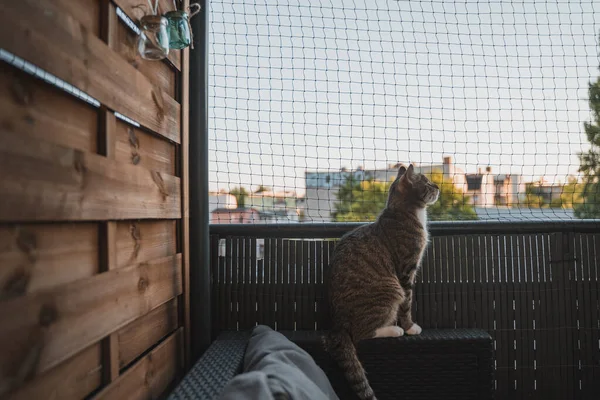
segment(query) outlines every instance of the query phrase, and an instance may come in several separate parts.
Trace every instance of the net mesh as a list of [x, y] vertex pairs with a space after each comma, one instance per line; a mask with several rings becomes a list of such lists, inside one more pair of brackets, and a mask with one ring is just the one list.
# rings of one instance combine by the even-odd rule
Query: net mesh
[[[600, 134], [585, 135], [600, 122], [600, 87], [594, 109], [592, 84], [598, 81], [600, 5], [596, 0], [556, 1], [486, 1], [462, 0], [392, 1], [372, 0], [300, 2], [254, 1], [210, 1], [209, 99], [210, 103], [210, 210], [212, 223], [255, 223], [365, 221], [374, 219], [385, 204], [386, 190], [401, 164], [413, 164], [442, 187], [442, 197], [430, 210], [431, 220], [487, 220], [568, 219], [600, 217], [600, 197], [596, 195], [600, 161], [597, 152]], [[582, 169], [583, 153], [593, 154], [590, 168]]]

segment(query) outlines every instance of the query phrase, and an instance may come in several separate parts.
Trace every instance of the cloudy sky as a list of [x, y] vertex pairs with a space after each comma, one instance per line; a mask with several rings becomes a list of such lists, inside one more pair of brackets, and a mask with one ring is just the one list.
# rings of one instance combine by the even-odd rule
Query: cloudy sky
[[582, 125], [590, 116], [587, 100], [587, 83], [599, 75], [600, 2], [596, 0], [549, 1], [531, 0], [447, 0], [399, 1], [387, 0], [251, 1], [210, 1], [210, 167], [211, 189], [264, 185], [304, 193], [304, 170], [383, 167], [396, 162], [438, 163], [447, 154], [467, 172], [490, 164], [494, 171], [559, 181], [578, 170], [577, 152], [586, 148]]

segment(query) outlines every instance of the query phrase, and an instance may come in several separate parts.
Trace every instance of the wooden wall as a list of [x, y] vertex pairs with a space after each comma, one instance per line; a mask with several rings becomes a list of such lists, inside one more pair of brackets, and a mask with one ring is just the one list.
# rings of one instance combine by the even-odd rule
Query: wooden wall
[[[0, 230], [0, 398], [17, 399], [122, 399], [155, 398], [166, 391], [183, 374], [188, 346], [188, 188], [187, 155], [188, 50], [171, 52], [168, 60], [157, 62], [144, 61], [135, 53], [135, 33], [117, 14], [117, 7], [135, 22], [144, 14], [136, 6], [147, 2], [139, 0], [21, 0], [0, 2]], [[172, 0], [160, 0], [162, 11], [173, 9]], [[134, 121], [125, 123], [115, 112]], [[177, 1], [180, 8], [189, 3]]]

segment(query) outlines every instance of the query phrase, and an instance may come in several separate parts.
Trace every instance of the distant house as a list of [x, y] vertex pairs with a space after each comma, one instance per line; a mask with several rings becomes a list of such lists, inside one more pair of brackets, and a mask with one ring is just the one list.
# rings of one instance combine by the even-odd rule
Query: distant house
[[217, 209], [237, 209], [237, 202], [235, 196], [224, 192], [209, 192], [209, 219], [212, 212]]
[[220, 208], [214, 209], [211, 213], [211, 224], [247, 224], [258, 223], [260, 220], [260, 215], [259, 211], [253, 208]]
[[487, 167], [484, 171], [480, 169], [476, 174], [465, 174], [466, 186], [465, 184], [464, 193], [471, 198], [471, 204], [476, 207], [490, 207], [494, 206], [495, 190], [494, 178], [491, 172], [491, 168]]

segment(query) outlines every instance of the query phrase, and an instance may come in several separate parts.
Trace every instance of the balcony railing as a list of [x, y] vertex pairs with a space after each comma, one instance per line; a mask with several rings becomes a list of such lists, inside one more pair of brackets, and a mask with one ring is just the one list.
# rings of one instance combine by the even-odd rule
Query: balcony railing
[[[571, 222], [545, 221], [524, 223], [484, 223], [480, 222], [432, 223], [430, 231], [432, 236], [415, 289], [414, 319], [425, 329], [446, 328], [484, 328], [494, 338], [497, 399], [531, 398], [548, 399], [591, 398], [600, 393], [600, 303], [599, 286], [600, 264], [600, 221]], [[224, 330], [246, 329], [258, 324], [266, 324], [276, 329], [314, 330], [328, 328], [328, 315], [323, 278], [337, 239], [358, 224], [291, 224], [287, 225], [211, 225], [212, 316], [213, 335]]]

